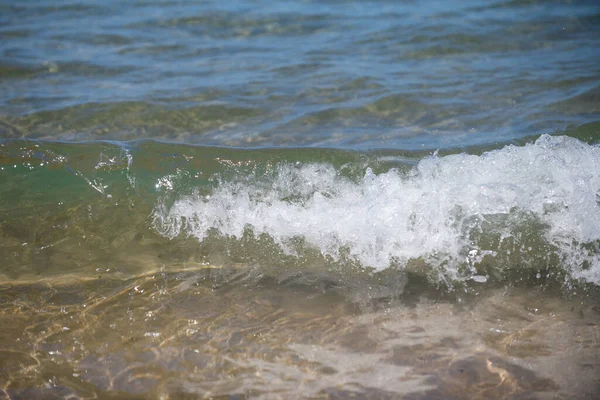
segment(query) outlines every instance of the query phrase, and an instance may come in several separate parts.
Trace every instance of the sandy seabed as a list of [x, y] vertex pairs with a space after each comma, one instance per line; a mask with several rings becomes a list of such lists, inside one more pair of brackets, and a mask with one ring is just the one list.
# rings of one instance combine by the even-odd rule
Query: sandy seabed
[[365, 286], [363, 290], [349, 289], [327, 279], [289, 277], [250, 279], [247, 273], [231, 270], [226, 273], [211, 268], [196, 271], [158, 272], [129, 279], [73, 278], [4, 282], [0, 287], [0, 399], [136, 399], [254, 398], [261, 399], [298, 398], [324, 399], [345, 398], [388, 399], [593, 399], [600, 397], [600, 313], [597, 292], [571, 297], [538, 288], [488, 288], [479, 293], [443, 295], [411, 286], [410, 281], [399, 296], [382, 295], [375, 286]]

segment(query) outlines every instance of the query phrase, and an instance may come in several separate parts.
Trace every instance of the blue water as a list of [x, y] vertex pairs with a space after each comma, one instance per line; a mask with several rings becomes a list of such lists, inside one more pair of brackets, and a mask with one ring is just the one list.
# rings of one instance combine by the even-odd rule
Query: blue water
[[406, 149], [455, 147], [502, 142], [530, 135], [563, 131], [569, 127], [600, 120], [600, 6], [594, 1], [506, 1], [420, 2], [284, 1], [271, 4], [248, 1], [219, 2], [139, 1], [124, 3], [113, 1], [34, 1], [0, 4], [0, 136], [76, 141], [102, 139], [125, 140], [148, 138], [207, 145], [264, 146], [388, 147]]

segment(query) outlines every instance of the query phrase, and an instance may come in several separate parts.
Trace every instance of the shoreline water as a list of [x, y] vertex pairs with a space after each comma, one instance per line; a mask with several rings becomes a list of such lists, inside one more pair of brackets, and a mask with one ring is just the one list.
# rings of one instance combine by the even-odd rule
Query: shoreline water
[[597, 1], [473, 0], [458, 2], [283, 0], [276, 3], [156, 0], [128, 2], [68, 0], [0, 3], [0, 104], [0, 399], [358, 398], [373, 399], [593, 399], [599, 395], [600, 181], [600, 11]]
[[12, 399], [70, 395], [74, 398], [182, 398], [226, 397], [232, 395], [242, 398], [334, 398], [343, 397], [432, 399], [437, 398], [556, 398], [593, 399], [600, 385], [597, 375], [600, 364], [598, 290], [583, 296], [554, 294], [539, 287], [507, 287], [466, 294], [452, 293], [453, 300], [429, 297], [426, 289], [412, 282], [394, 296], [384, 296], [368, 284], [361, 293], [310, 277], [277, 279], [207, 271], [162, 272], [126, 280], [74, 280], [58, 285], [45, 281], [18, 285], [0, 284], [2, 354], [2, 389]]

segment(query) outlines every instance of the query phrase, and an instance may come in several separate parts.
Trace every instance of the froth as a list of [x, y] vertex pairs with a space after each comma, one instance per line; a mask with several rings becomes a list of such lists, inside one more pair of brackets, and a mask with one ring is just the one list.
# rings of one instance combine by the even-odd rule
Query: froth
[[[494, 257], [499, 248], [487, 248], [475, 239], [476, 233], [494, 226], [501, 241], [509, 237], [518, 242], [519, 215], [538, 221], [540, 237], [556, 251], [562, 265], [574, 276], [600, 284], [600, 261], [598, 247], [600, 236], [600, 148], [568, 137], [544, 135], [533, 144], [520, 147], [511, 145], [479, 155], [458, 154], [442, 157], [433, 156], [423, 159], [407, 174], [394, 169], [377, 175], [367, 168], [362, 179], [352, 180], [344, 177], [330, 164], [281, 164], [274, 175], [221, 182], [209, 196], [194, 195], [181, 197], [170, 206], [158, 205], [153, 214], [155, 228], [165, 236], [191, 235], [202, 242], [213, 229], [226, 236], [240, 238], [248, 228], [256, 235], [267, 234], [287, 252], [294, 253], [293, 241], [297, 238], [335, 260], [348, 256], [363, 265], [382, 270], [392, 265], [401, 266], [416, 258], [457, 278], [459, 269], [465, 266], [473, 273], [484, 256]], [[504, 218], [505, 223], [499, 225], [489, 222]]]

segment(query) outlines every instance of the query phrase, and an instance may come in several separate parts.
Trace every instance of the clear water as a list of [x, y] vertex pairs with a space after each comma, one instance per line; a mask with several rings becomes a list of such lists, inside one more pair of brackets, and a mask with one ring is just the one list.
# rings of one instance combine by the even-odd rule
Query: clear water
[[596, 399], [600, 392], [600, 8], [596, 1], [351, 2], [282, 1], [272, 5], [249, 1], [221, 2], [136, 1], [127, 3], [54, 1], [0, 2], [0, 399], [75, 398], [143, 399], [216, 398]]

